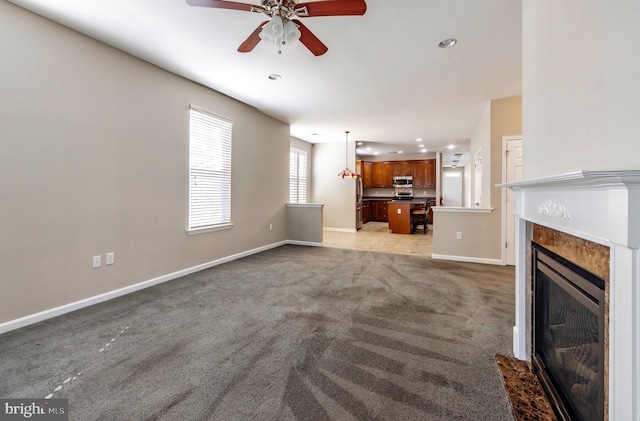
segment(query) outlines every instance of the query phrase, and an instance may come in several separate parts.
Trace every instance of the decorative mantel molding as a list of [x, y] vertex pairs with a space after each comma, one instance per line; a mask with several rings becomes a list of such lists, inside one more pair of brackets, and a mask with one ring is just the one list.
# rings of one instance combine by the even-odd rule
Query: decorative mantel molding
[[507, 187], [516, 190], [527, 188], [546, 188], [551, 187], [555, 189], [561, 189], [565, 188], [572, 189], [605, 188], [628, 187], [634, 186], [640, 188], [640, 170], [593, 171], [582, 170], [574, 172], [553, 176], [508, 183], [497, 184], [496, 187]]
[[537, 213], [540, 215], [544, 215], [556, 218], [567, 219], [565, 220], [571, 219], [569, 212], [566, 207], [555, 200], [550, 199], [539, 205]]
[[575, 236], [606, 245], [614, 243], [633, 248], [640, 247], [640, 222], [636, 217], [640, 212], [640, 170], [592, 171], [584, 170], [555, 176], [501, 184], [496, 186], [510, 188], [515, 192], [514, 214], [525, 220], [552, 228]]

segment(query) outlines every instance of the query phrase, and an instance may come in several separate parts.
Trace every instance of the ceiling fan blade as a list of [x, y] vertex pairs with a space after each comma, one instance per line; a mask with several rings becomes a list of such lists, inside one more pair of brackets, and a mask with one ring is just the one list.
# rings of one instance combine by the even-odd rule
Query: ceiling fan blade
[[366, 11], [367, 7], [364, 0], [327, 0], [323, 1], [300, 3], [295, 7], [295, 10], [299, 10], [306, 7], [308, 14], [306, 15], [302, 14], [298, 17], [340, 16], [355, 15], [364, 15]]
[[257, 6], [249, 4], [242, 3], [230, 1], [218, 0], [186, 0], [188, 4], [192, 6], [217, 8], [226, 9], [238, 10], [245, 11], [252, 11], [252, 8]]
[[264, 21], [255, 29], [243, 43], [239, 46], [237, 51], [243, 53], [251, 52], [257, 45], [261, 40], [259, 36], [260, 32], [261, 32], [262, 28], [268, 21]]
[[300, 42], [306, 46], [315, 56], [320, 56], [328, 51], [328, 47], [324, 44], [303, 24], [299, 20], [295, 20], [295, 24], [299, 25], [299, 30], [301, 34], [300, 38]]

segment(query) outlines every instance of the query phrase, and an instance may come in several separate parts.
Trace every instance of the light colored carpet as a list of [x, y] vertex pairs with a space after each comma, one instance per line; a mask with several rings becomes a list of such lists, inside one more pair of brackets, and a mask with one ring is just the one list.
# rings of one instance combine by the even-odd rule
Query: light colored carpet
[[283, 246], [0, 336], [0, 397], [69, 398], [71, 420], [346, 420], [513, 420], [494, 355], [510, 353], [514, 303], [514, 268], [435, 261], [421, 257], [319, 247]]

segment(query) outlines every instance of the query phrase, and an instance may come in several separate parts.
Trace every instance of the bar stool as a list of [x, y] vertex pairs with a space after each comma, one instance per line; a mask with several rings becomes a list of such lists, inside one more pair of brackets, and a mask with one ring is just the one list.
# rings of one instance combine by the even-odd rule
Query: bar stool
[[411, 224], [412, 228], [411, 232], [414, 233], [416, 229], [417, 225], [423, 225], [423, 233], [426, 235], [428, 228], [427, 211], [426, 207], [424, 208], [416, 208], [411, 211]]

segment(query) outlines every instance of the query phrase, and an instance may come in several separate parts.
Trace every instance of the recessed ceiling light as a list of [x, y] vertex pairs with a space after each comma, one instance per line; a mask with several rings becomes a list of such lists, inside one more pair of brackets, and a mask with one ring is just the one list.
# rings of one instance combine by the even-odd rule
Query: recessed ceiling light
[[403, 151], [399, 151], [396, 153], [401, 154], [403, 153]]
[[312, 133], [312, 136], [318, 136], [318, 133]]
[[440, 42], [438, 45], [441, 48], [448, 48], [454, 46], [457, 42], [458, 41], [454, 38], [449, 38]]
[[359, 146], [362, 146], [363, 144], [363, 142], [357, 142], [358, 147]]
[[424, 145], [419, 145], [420, 148], [424, 148]]
[[422, 154], [423, 153], [425, 153], [429, 150], [425, 149], [421, 149]]
[[371, 151], [371, 147], [367, 147], [366, 149], [367, 151]]
[[275, 80], [273, 81], [281, 79], [281, 75], [275, 74], [271, 74], [267, 77], [271, 80]]
[[416, 141], [419, 142], [423, 140], [422, 138], [416, 138]]
[[449, 149], [453, 149], [457, 146], [453, 145], [450, 145], [446, 147]]
[[374, 152], [374, 156], [375, 154], [376, 156], [380, 153], [378, 152]]

